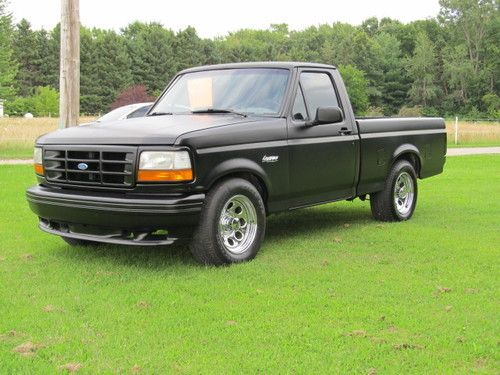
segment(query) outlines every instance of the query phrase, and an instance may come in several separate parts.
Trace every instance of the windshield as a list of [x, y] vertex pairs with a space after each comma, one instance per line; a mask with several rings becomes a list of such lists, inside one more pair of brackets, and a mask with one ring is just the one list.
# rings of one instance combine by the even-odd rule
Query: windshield
[[290, 71], [283, 69], [241, 69], [214, 70], [189, 73], [182, 75], [170, 88], [157, 104], [150, 114], [176, 114], [197, 112], [218, 113], [225, 111], [233, 111], [238, 113], [276, 116], [279, 112], [284, 96]]

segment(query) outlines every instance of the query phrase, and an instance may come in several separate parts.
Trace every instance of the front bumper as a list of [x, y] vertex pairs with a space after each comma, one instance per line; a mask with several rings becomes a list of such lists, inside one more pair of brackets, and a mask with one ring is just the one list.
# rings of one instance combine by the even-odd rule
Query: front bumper
[[[177, 196], [136, 196], [124, 194], [80, 191], [72, 191], [61, 189], [54, 189], [38, 185], [28, 189], [26, 195], [30, 208], [40, 219], [40, 229], [53, 234], [74, 238], [102, 242], [143, 245], [148, 244], [158, 245], [172, 243], [171, 234], [182, 233], [197, 223], [205, 198], [205, 194], [197, 194]], [[169, 235], [153, 236], [157, 230], [167, 230]]]

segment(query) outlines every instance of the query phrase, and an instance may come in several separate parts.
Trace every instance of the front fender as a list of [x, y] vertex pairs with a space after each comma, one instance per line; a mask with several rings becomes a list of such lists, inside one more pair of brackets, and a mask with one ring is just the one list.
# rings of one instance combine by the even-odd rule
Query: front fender
[[205, 179], [205, 185], [209, 188], [218, 180], [223, 177], [231, 174], [238, 173], [250, 173], [256, 176], [261, 179], [264, 183], [267, 191], [271, 191], [271, 184], [270, 180], [268, 176], [262, 167], [254, 161], [249, 159], [243, 158], [235, 158], [233, 159], [227, 160], [219, 164], [213, 169], [208, 174]]

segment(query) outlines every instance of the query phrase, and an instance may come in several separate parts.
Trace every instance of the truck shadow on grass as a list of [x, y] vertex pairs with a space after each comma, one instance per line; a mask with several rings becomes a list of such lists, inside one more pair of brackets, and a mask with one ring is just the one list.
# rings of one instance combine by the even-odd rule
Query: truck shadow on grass
[[306, 234], [313, 236], [326, 232], [333, 236], [342, 230], [346, 230], [345, 225], [351, 226], [357, 224], [370, 222], [373, 220], [371, 216], [369, 208], [363, 207], [342, 207], [332, 204], [327, 206], [319, 206], [281, 213], [268, 217], [266, 236], [264, 244], [279, 240], [285, 236], [295, 236], [300, 237]]
[[[333, 237], [342, 231], [348, 230], [355, 225], [368, 223], [372, 221], [369, 209], [365, 207], [344, 207], [338, 208], [334, 206], [322, 206], [281, 213], [268, 217], [266, 236], [261, 251], [265, 251], [280, 242], [283, 238], [298, 237], [307, 237], [327, 234]], [[162, 270], [170, 266], [181, 265], [199, 268], [199, 264], [192, 258], [188, 248], [188, 240], [182, 240], [168, 246], [131, 246], [111, 245], [81, 246], [72, 248], [62, 245], [58, 248], [60, 255], [68, 258], [72, 261], [93, 262], [98, 263], [109, 260], [123, 265], [140, 266], [145, 268]]]

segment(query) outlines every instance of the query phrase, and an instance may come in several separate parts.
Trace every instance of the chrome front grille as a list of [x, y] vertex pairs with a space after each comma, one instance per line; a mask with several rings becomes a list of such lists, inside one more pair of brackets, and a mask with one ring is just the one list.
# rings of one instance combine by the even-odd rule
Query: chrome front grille
[[114, 186], [115, 187], [131, 187], [134, 183], [134, 169], [137, 151], [135, 147], [105, 146], [92, 147], [90, 146], [67, 146], [63, 147], [53, 146], [44, 146], [44, 153], [43, 163], [46, 179], [52, 183], [79, 185]]

